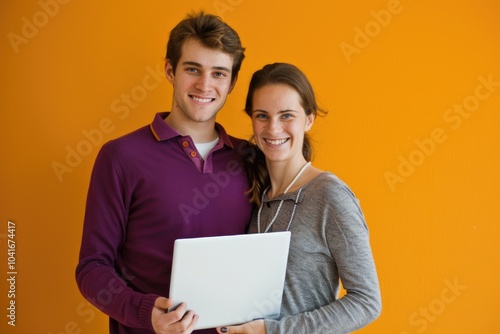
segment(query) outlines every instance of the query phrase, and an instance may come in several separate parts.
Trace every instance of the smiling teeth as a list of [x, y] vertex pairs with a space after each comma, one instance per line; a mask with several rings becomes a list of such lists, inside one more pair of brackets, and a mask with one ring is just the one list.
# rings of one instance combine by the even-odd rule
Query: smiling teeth
[[267, 140], [265, 141], [273, 145], [280, 145], [286, 142], [288, 139], [272, 140], [265, 139]]
[[202, 98], [194, 97], [194, 96], [191, 98], [197, 102], [202, 103], [207, 103], [212, 101], [212, 99], [210, 98]]

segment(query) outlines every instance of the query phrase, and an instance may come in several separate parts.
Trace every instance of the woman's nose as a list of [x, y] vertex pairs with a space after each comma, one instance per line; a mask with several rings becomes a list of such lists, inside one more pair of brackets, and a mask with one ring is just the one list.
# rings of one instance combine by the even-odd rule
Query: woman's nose
[[267, 130], [272, 133], [277, 133], [281, 132], [281, 125], [278, 119], [274, 118], [270, 118], [268, 123], [267, 124]]

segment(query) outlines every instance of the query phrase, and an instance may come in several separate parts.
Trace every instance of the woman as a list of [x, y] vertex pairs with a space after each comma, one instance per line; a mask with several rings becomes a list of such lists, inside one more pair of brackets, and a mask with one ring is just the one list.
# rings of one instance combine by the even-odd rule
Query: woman
[[[357, 200], [346, 184], [330, 172], [323, 171], [311, 165], [312, 148], [307, 134], [314, 122], [316, 115], [326, 113], [317, 106], [312, 87], [304, 74], [295, 66], [284, 63], [274, 63], [266, 66], [253, 74], [247, 97], [245, 110], [252, 120], [255, 142], [258, 148], [250, 175], [253, 179], [251, 193], [252, 201], [256, 204], [249, 233], [258, 233], [291, 230], [291, 240], [285, 285], [280, 316], [276, 319], [257, 320], [242, 325], [218, 328], [219, 333], [347, 333], [365, 326], [377, 318], [381, 311], [381, 302], [378, 280], [370, 246], [367, 226]], [[339, 299], [339, 279], [347, 293]]]

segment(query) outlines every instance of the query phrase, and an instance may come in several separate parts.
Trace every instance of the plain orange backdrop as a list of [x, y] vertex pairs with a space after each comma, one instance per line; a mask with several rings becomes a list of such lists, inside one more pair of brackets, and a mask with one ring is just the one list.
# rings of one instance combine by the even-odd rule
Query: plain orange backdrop
[[[381, 317], [358, 333], [500, 333], [498, 318], [500, 247], [499, 233], [500, 101], [500, 4], [492, 0], [446, 0], [286, 1], [242, 0], [128, 1], [29, 0], [4, 2], [0, 6], [2, 96], [0, 102], [0, 267], [3, 271], [0, 288], [0, 328], [2, 333], [107, 333], [107, 318], [81, 298], [73, 276], [77, 262], [86, 194], [93, 161], [102, 143], [149, 123], [156, 112], [170, 109], [172, 89], [161, 73], [168, 32], [189, 11], [201, 9], [220, 15], [238, 31], [247, 50], [238, 84], [217, 119], [230, 133], [247, 139], [251, 134], [250, 120], [241, 111], [251, 73], [269, 62], [282, 61], [294, 63], [308, 75], [328, 116], [317, 119], [311, 133], [315, 147], [314, 165], [335, 173], [349, 184], [360, 200], [369, 228], [382, 290], [383, 310]], [[7, 241], [7, 221], [16, 223], [16, 327], [8, 326]]]

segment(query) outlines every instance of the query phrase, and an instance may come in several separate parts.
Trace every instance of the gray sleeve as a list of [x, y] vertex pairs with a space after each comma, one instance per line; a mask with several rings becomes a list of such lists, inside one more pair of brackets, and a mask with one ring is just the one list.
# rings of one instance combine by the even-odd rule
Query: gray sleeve
[[[316, 242], [325, 243], [338, 273], [335, 277], [339, 277], [346, 292], [344, 296], [326, 305], [304, 313], [285, 317], [280, 320], [266, 320], [266, 329], [268, 334], [277, 333], [347, 333], [362, 328], [377, 318], [381, 311], [381, 299], [378, 279], [369, 240], [369, 235], [365, 220], [357, 199], [348, 187], [341, 181], [335, 178], [333, 182], [328, 182], [314, 195], [316, 204], [311, 209], [311, 216], [317, 216], [321, 221], [321, 238]], [[310, 280], [320, 280], [331, 277], [323, 273], [309, 272]], [[300, 298], [307, 298], [308, 291]]]

